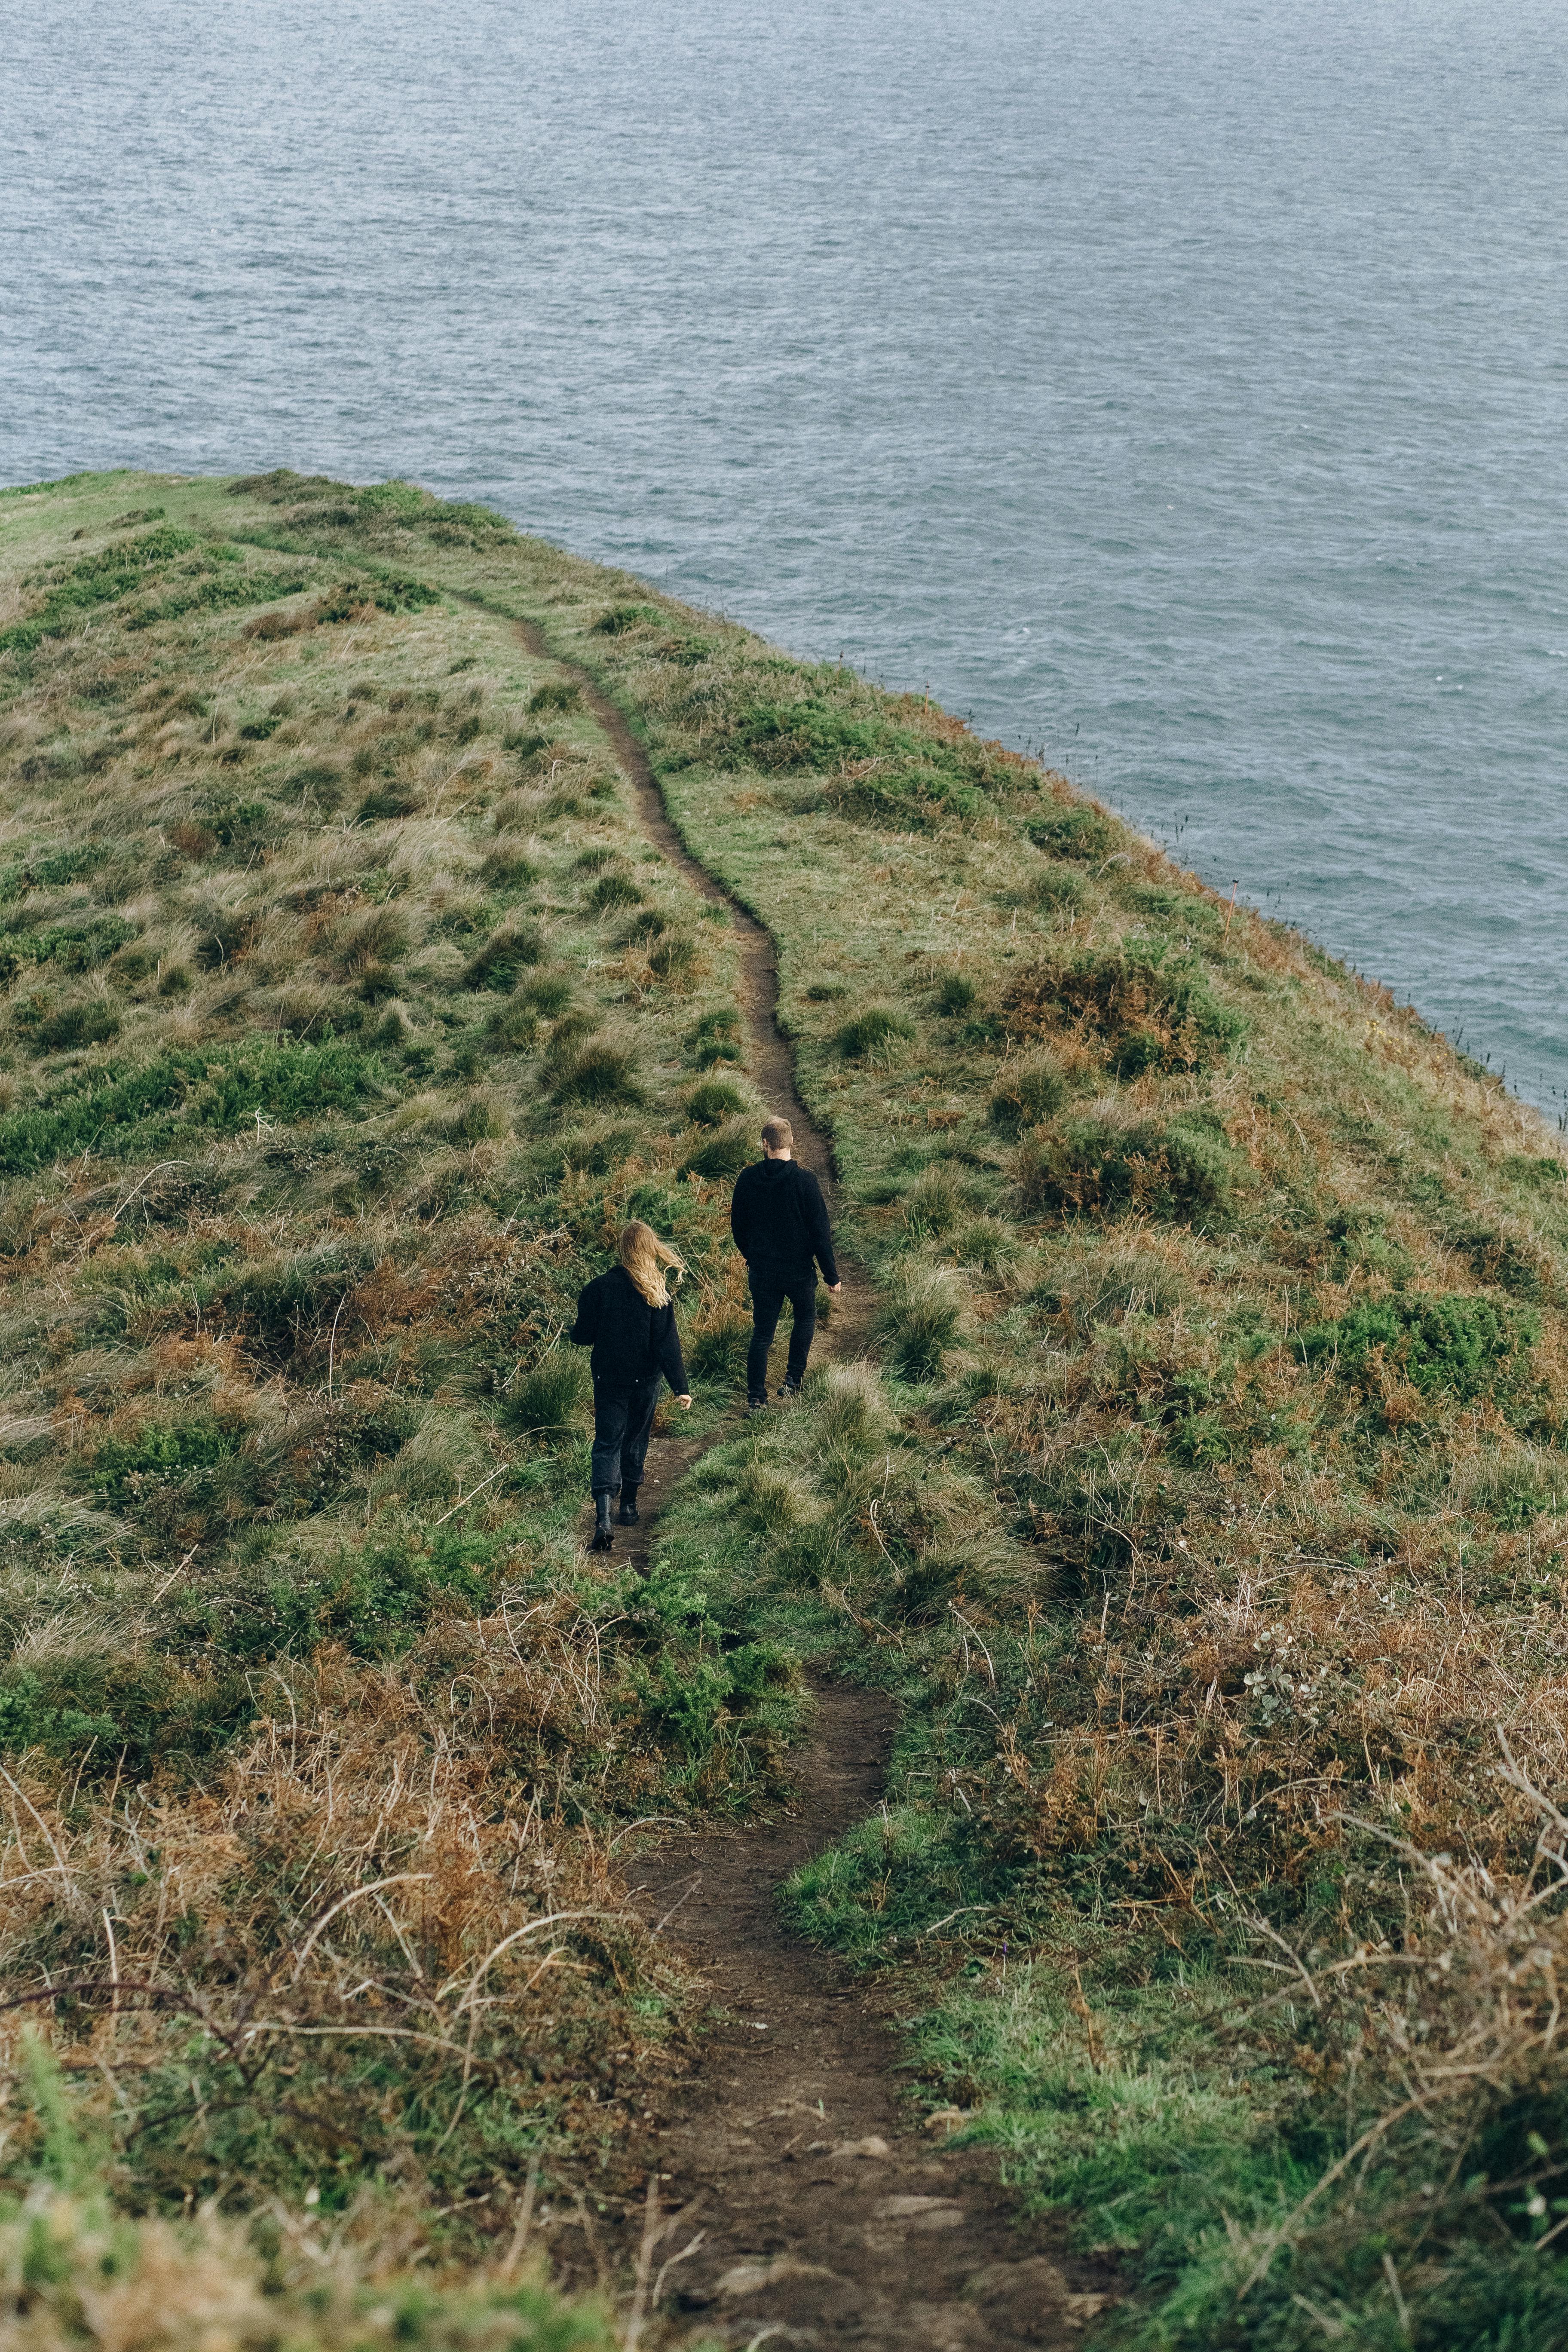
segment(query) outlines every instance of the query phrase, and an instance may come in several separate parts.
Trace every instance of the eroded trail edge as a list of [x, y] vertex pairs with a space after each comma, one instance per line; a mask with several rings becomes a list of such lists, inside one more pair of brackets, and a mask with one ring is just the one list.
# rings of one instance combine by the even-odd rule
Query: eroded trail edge
[[[885, 1696], [824, 1683], [811, 1735], [796, 1756], [794, 1800], [771, 1821], [711, 1837], [687, 1832], [629, 1869], [629, 1896], [642, 1915], [707, 1980], [716, 2012], [698, 2073], [683, 2086], [683, 2110], [660, 2128], [650, 2150], [651, 2198], [644, 2208], [564, 2229], [557, 2255], [575, 2274], [637, 2279], [626, 2340], [650, 2346], [853, 2345], [950, 2352], [1071, 2343], [1105, 2300], [1104, 2281], [1063, 2253], [1058, 2229], [1020, 2226], [993, 2150], [946, 2147], [914, 2131], [898, 2096], [900, 2049], [860, 1982], [784, 1930], [775, 1891], [792, 1871], [875, 1811], [884, 1786], [896, 1713]], [[570, 670], [624, 770], [642, 831], [703, 898], [727, 906], [740, 945], [750, 1068], [771, 1108], [791, 1118], [799, 1155], [833, 1195], [831, 1150], [796, 1093], [790, 1049], [776, 1025], [777, 971], [771, 936], [691, 856], [667, 814], [650, 763], [623, 714], [577, 664], [560, 663], [537, 628], [522, 624], [529, 651]], [[632, 1557], [645, 1556], [665, 1495], [702, 1448], [667, 1438], [653, 1450]], [[871, 1306], [863, 1273], [846, 1265], [846, 1295], [819, 1344], [841, 1356], [858, 1343]]]

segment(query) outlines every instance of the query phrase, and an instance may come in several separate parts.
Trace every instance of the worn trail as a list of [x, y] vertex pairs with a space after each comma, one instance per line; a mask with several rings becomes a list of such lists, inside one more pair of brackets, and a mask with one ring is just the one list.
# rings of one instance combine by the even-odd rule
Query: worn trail
[[[875, 1811], [883, 1788], [895, 1717], [885, 1696], [832, 1684], [819, 1688], [814, 1730], [795, 1759], [795, 1792], [773, 1820], [712, 1836], [685, 1832], [629, 1871], [633, 1903], [707, 1979], [718, 2016], [679, 2113], [661, 2128], [651, 2150], [652, 2199], [575, 2247], [558, 2235], [558, 2255], [581, 2274], [604, 2268], [633, 2297], [627, 2332], [646, 2347], [856, 2345], [872, 2352], [960, 2352], [1071, 2345], [1106, 2299], [1104, 2277], [1063, 2253], [1058, 2230], [1019, 2222], [991, 2150], [947, 2148], [915, 2131], [898, 2096], [900, 2050], [858, 1981], [785, 1930], [776, 1908], [775, 1889], [796, 1866]], [[687, 852], [667, 814], [647, 758], [622, 715], [580, 671], [575, 674], [627, 777], [643, 831], [704, 897], [728, 904], [740, 944], [750, 1067], [771, 1109], [791, 1118], [798, 1153], [833, 1199], [831, 1152], [796, 1094], [790, 1052], [776, 1025], [777, 976], [772, 939]], [[664, 1496], [701, 1448], [664, 1438], [650, 1452], [639, 1529], [617, 1537], [617, 1552], [645, 1558]], [[818, 1344], [842, 1356], [863, 1339], [872, 1303], [863, 1274], [846, 1265], [844, 1296]], [[524, 628], [531, 651], [550, 657], [539, 633]]]

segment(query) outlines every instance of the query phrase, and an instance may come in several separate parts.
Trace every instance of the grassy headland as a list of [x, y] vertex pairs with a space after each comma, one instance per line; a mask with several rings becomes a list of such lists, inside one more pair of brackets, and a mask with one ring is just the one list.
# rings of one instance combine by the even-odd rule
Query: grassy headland
[[[640, 1815], [746, 1801], [778, 1768], [806, 1656], [889, 1685], [904, 1705], [895, 1803], [790, 1890], [801, 1926], [889, 1976], [931, 2096], [1005, 2146], [1014, 2176], [1124, 2256], [1135, 2291], [1110, 2330], [1141, 2345], [1554, 2346], [1567, 2331], [1568, 2090], [1557, 2049], [1563, 1768], [1568, 1169], [1542, 1123], [1412, 1017], [1282, 929], [1225, 906], [1105, 812], [914, 698], [895, 698], [420, 492], [268, 476], [234, 483], [94, 477], [0, 498], [1, 1222], [10, 1323], [0, 1514], [12, 1661], [0, 1678], [11, 1829], [4, 1969], [67, 2076], [122, 2206], [273, 2213], [268, 2257], [290, 2273], [287, 2218], [328, 2209], [371, 2273], [413, 2252], [500, 2261], [532, 2168], [560, 2195], [621, 2176], [685, 2027], [684, 1996], [616, 1903], [606, 1838]], [[569, 1298], [628, 1209], [672, 1230], [691, 1262], [703, 1410], [726, 1405], [743, 1319], [722, 1217], [747, 1100], [728, 931], [639, 836], [566, 663], [588, 669], [639, 731], [687, 845], [773, 932], [803, 1093], [834, 1137], [852, 1232], [884, 1301], [879, 1363], [716, 1444], [686, 1482], [636, 1591], [577, 1553], [582, 1380], [557, 1345]], [[47, 2067], [17, 2071], [12, 2178], [53, 2164]]]

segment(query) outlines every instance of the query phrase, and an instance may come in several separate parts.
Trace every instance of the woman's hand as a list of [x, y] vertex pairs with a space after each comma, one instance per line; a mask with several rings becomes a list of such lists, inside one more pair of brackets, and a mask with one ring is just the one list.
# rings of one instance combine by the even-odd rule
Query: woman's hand
[[689, 1392], [677, 1396], [675, 1402], [683, 1410], [690, 1410], [692, 1403], [692, 1398]]

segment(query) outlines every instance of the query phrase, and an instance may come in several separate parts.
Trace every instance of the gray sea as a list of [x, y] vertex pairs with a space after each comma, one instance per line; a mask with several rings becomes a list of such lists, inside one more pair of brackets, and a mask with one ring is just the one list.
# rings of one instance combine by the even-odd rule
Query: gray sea
[[848, 656], [889, 683], [929, 689], [1008, 741], [1040, 749], [1221, 886], [1289, 917], [1389, 984], [1553, 1110], [1568, 1105], [1568, 116], [1562, 0], [13, 0], [0, 40], [0, 479], [116, 465], [406, 474], [726, 610], [801, 653]]

